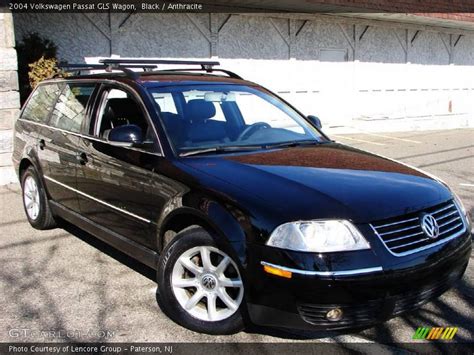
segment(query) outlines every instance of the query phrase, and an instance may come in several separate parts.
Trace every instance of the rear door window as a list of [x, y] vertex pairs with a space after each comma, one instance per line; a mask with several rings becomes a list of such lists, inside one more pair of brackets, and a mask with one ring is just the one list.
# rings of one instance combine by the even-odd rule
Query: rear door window
[[50, 123], [51, 126], [73, 132], [79, 133], [81, 130], [81, 126], [85, 118], [87, 104], [95, 88], [95, 84], [77, 84], [68, 83], [65, 86], [58, 99], [53, 111]]
[[40, 123], [46, 124], [48, 120], [51, 111], [60, 92], [60, 87], [58, 83], [52, 83], [50, 84], [43, 84], [37, 87], [28, 101], [23, 111], [21, 118]]

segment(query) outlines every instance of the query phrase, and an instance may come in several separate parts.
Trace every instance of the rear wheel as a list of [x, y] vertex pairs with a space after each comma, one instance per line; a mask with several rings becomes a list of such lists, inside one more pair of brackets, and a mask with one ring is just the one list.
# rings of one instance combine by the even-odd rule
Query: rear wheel
[[211, 334], [231, 334], [243, 330], [242, 308], [243, 304], [244, 288], [239, 269], [235, 261], [224, 251], [219, 248], [209, 234], [201, 228], [192, 228], [176, 235], [164, 251], [160, 260], [158, 270], [158, 300], [161, 307], [169, 317], [182, 326], [195, 331]]
[[40, 230], [52, 228], [57, 225], [50, 209], [46, 193], [42, 186], [37, 173], [33, 166], [29, 166], [23, 174], [21, 179], [23, 204], [28, 221], [33, 227]]

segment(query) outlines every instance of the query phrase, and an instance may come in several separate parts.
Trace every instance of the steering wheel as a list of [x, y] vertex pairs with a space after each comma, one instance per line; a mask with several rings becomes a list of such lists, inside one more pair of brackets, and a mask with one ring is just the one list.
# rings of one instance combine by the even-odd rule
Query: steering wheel
[[249, 126], [242, 131], [237, 138], [237, 142], [248, 138], [252, 135], [257, 131], [261, 129], [267, 128], [271, 128], [271, 127], [268, 123], [262, 122], [257, 122]]

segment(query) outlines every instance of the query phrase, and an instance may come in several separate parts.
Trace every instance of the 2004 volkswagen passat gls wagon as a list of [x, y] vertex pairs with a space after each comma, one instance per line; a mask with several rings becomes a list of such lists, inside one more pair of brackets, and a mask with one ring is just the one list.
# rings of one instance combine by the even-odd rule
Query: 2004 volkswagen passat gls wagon
[[[176, 322], [195, 331], [213, 334], [226, 334], [239, 331], [247, 324], [254, 324], [305, 329], [334, 329], [367, 326], [411, 310], [440, 295], [462, 277], [471, 253], [471, 223], [461, 202], [444, 183], [426, 173], [398, 162], [334, 142], [321, 132], [319, 120], [313, 116], [306, 117], [273, 93], [228, 71], [216, 68], [214, 62], [195, 62], [109, 59], [98, 65], [72, 65], [70, 70], [105, 69], [110, 72], [96, 72], [43, 82], [32, 93], [15, 125], [13, 160], [21, 182], [26, 215], [33, 228], [52, 228], [59, 218], [69, 221], [143, 263], [157, 269], [157, 299], [163, 311]], [[190, 65], [185, 69], [153, 70], [156, 64]]]

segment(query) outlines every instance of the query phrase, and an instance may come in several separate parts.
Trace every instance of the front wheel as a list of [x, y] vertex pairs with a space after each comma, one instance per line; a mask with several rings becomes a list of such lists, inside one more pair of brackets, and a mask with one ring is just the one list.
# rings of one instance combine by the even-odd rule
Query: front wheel
[[29, 166], [23, 174], [21, 180], [23, 204], [28, 221], [34, 228], [42, 230], [52, 228], [56, 226], [56, 223], [50, 209], [48, 199], [45, 191], [40, 181], [37, 173], [33, 166]]
[[200, 228], [192, 228], [176, 235], [161, 255], [158, 270], [158, 300], [163, 311], [172, 319], [179, 324], [187, 328], [198, 332], [212, 334], [230, 334], [235, 333], [243, 329], [242, 308], [244, 292], [244, 287], [238, 266], [226, 252], [218, 248], [209, 234]]

